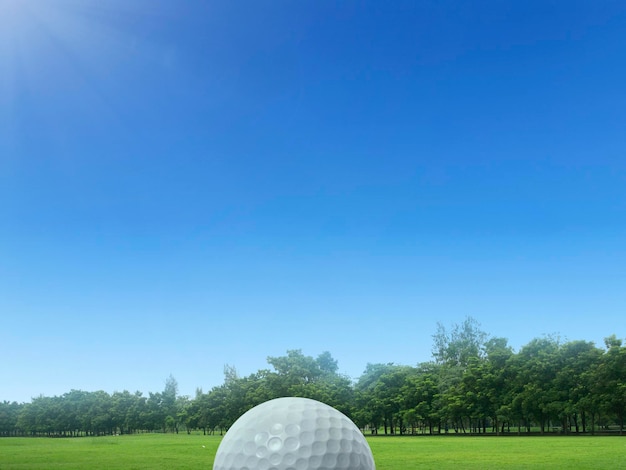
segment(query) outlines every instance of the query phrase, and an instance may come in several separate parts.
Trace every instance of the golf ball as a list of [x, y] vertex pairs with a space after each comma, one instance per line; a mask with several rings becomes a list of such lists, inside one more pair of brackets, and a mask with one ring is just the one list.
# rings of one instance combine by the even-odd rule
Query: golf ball
[[332, 470], [336, 469], [359, 470], [375, 470], [375, 465], [370, 448], [362, 433], [350, 419], [335, 409], [323, 403], [307, 398], [285, 397], [268, 401], [251, 409], [240, 417], [231, 427], [225, 435], [217, 450], [213, 470]]

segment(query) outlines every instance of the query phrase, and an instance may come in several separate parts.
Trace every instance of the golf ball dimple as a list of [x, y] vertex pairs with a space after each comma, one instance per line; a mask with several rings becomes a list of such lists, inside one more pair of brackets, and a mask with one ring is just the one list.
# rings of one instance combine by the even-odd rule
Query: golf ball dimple
[[225, 435], [216, 454], [213, 469], [219, 470], [375, 470], [374, 460], [369, 446], [362, 433], [350, 419], [335, 409], [321, 402], [305, 398], [285, 397], [268, 401], [253, 408], [241, 416], [231, 427]]

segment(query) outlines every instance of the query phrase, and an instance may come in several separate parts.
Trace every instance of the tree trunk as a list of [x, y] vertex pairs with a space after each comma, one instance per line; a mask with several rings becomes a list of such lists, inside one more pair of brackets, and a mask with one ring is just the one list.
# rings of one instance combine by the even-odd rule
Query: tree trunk
[[583, 412], [581, 412], [581, 416], [582, 432], [585, 433], [586, 433], [586, 414], [583, 410]]
[[591, 434], [594, 435], [595, 435], [595, 412], [592, 412], [591, 415]]

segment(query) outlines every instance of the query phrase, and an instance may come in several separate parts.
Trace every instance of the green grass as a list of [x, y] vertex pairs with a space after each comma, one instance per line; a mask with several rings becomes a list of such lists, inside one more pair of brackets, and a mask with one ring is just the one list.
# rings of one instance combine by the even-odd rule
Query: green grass
[[186, 469], [211, 468], [214, 456], [220, 441], [219, 436], [156, 434], [145, 434], [141, 435], [71, 438], [0, 438], [0, 469], [68, 469], [129, 469]]
[[381, 437], [369, 439], [378, 470], [447, 469], [568, 469], [596, 469], [623, 468], [626, 452], [626, 439], [617, 437], [452, 437]]
[[[595, 469], [622, 468], [626, 457], [626, 437], [456, 437], [452, 436], [382, 437], [367, 438], [373, 451], [378, 470], [447, 469], [571, 469]], [[105, 469], [109, 470], [122, 469], [211, 469], [220, 440], [219, 436], [157, 434], [65, 439], [43, 438], [0, 438], [0, 470], [29, 469]]]

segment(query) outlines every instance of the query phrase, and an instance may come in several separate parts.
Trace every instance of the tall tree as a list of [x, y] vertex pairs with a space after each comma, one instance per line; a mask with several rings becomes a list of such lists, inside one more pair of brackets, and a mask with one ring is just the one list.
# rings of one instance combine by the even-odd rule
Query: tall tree
[[415, 433], [415, 427], [420, 427], [423, 433], [427, 427], [429, 434], [433, 434], [435, 425], [439, 422], [438, 410], [436, 409], [435, 398], [438, 392], [438, 382], [440, 374], [439, 369], [441, 366], [431, 362], [427, 362], [418, 365], [414, 373], [410, 374], [401, 392], [404, 400], [405, 420], [409, 427], [410, 425]]
[[18, 434], [18, 430], [17, 425], [19, 414], [24, 405], [13, 402], [4, 401], [0, 403], [0, 436], [13, 436]]
[[443, 422], [446, 428], [451, 424], [455, 430], [461, 429], [465, 431], [464, 421], [470, 412], [470, 403], [464, 397], [462, 381], [464, 375], [472, 363], [475, 368], [485, 356], [488, 334], [481, 330], [479, 322], [473, 318], [468, 316], [461, 324], [454, 324], [449, 331], [442, 323], [437, 323], [437, 329], [433, 337], [433, 345], [432, 354], [437, 364], [441, 366], [439, 370], [440, 375], [438, 383], [439, 391], [436, 404]]
[[547, 424], [551, 418], [559, 418], [563, 404], [561, 395], [556, 387], [555, 380], [557, 373], [561, 365], [559, 356], [560, 338], [551, 336], [540, 338], [535, 338], [521, 349], [517, 357], [519, 364], [517, 399], [522, 403], [524, 416], [528, 422], [534, 420], [540, 427], [541, 434], [545, 432]]
[[480, 358], [484, 356], [485, 352], [485, 344], [489, 335], [480, 329], [480, 323], [473, 318], [468, 316], [461, 324], [454, 324], [450, 330], [447, 330], [445, 326], [438, 322], [436, 332], [433, 336], [433, 348], [432, 353], [437, 363], [455, 366], [466, 367], [472, 358]]
[[620, 434], [624, 434], [624, 425], [626, 417], [626, 347], [622, 346], [622, 341], [613, 335], [605, 339], [605, 343], [607, 350], [601, 359], [595, 375], [596, 381], [595, 392], [597, 395], [600, 406], [608, 413], [614, 414], [619, 425], [619, 430]]
[[561, 393], [561, 399], [564, 403], [561, 413], [561, 425], [563, 432], [568, 432], [572, 426], [576, 433], [587, 431], [587, 414], [594, 415], [598, 412], [593, 405], [593, 401], [589, 399], [592, 393], [593, 384], [589, 372], [597, 370], [602, 356], [602, 350], [596, 347], [592, 342], [580, 341], [574, 341], [563, 344], [559, 351], [561, 365], [555, 377], [555, 386]]
[[385, 415], [390, 411], [385, 409], [385, 403], [381, 399], [382, 391], [379, 384], [383, 376], [392, 374], [399, 366], [392, 363], [382, 364], [376, 364], [368, 363], [364, 372], [358, 380], [355, 386], [355, 393], [358, 406], [358, 411], [354, 414], [358, 424], [362, 427], [369, 426], [373, 434], [377, 434], [379, 426], [385, 426], [385, 432], [388, 432], [388, 416]]
[[168, 429], [178, 433], [179, 426], [177, 402], [178, 388], [178, 384], [175, 378], [170, 374], [165, 382], [165, 387], [161, 395], [161, 413], [164, 418], [164, 422], [163, 425], [164, 429]]

